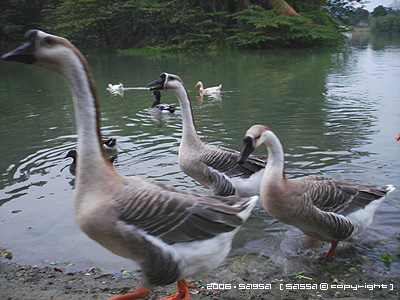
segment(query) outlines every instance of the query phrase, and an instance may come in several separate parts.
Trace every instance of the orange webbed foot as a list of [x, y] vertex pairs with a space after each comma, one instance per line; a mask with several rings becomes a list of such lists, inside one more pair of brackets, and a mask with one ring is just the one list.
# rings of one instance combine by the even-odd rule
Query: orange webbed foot
[[147, 288], [134, 288], [131, 292], [123, 295], [118, 295], [108, 299], [109, 300], [128, 300], [141, 299], [149, 293], [149, 289]]
[[328, 258], [333, 258], [336, 248], [339, 242], [340, 241], [335, 241], [331, 243], [331, 246], [327, 253], [324, 255]]
[[187, 283], [186, 279], [182, 279], [177, 281], [177, 288], [178, 292], [176, 294], [169, 296], [158, 299], [160, 300], [190, 300], [190, 297], [189, 288], [195, 288], [195, 286]]

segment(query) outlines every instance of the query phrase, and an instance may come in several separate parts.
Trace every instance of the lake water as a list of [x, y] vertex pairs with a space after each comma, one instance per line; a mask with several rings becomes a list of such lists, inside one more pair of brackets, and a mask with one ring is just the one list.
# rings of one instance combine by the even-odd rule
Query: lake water
[[[88, 61], [98, 88], [102, 113], [102, 129], [104, 136], [117, 137], [118, 153], [115, 168], [124, 175], [149, 177], [191, 192], [210, 194], [208, 190], [181, 172], [177, 163], [177, 155], [182, 129], [180, 108], [172, 115], [156, 116], [149, 111], [154, 98], [145, 87], [164, 71], [179, 75], [188, 88], [199, 133], [204, 142], [241, 150], [243, 134], [254, 123], [264, 124], [273, 129], [280, 138], [286, 151], [286, 172], [288, 177], [316, 174], [332, 176], [336, 174], [362, 183], [382, 185], [393, 184], [398, 188], [377, 211], [373, 223], [367, 230], [350, 241], [339, 244], [335, 260], [347, 260], [359, 256], [363, 258], [362, 268], [366, 271], [381, 273], [400, 274], [400, 262], [396, 254], [400, 252], [400, 143], [394, 140], [400, 130], [400, 40], [398, 36], [371, 36], [363, 34], [353, 36], [346, 46], [338, 49], [306, 49], [167, 54], [143, 56], [107, 55], [87, 55]], [[0, 62], [0, 130], [1, 134], [0, 187], [0, 246], [13, 253], [13, 261], [20, 264], [47, 265], [56, 263], [63, 267], [65, 262], [74, 262], [67, 269], [73, 271], [93, 266], [104, 268], [110, 272], [134, 268], [133, 263], [112, 254], [85, 236], [76, 225], [73, 214], [73, 191], [74, 177], [69, 171], [70, 160], [64, 158], [68, 151], [76, 147], [76, 135], [74, 114], [70, 91], [61, 78], [51, 73], [20, 64]], [[307, 251], [301, 248], [302, 233], [292, 227], [279, 223], [258, 208], [235, 239], [232, 253], [254, 253], [268, 256], [287, 271], [305, 269], [307, 264], [301, 259]], [[206, 86], [223, 85], [220, 97], [200, 96], [194, 85], [200, 79]], [[108, 83], [125, 85], [124, 96], [112, 95], [106, 90]], [[172, 94], [162, 92], [162, 102], [178, 105], [178, 101]], [[386, 266], [378, 257], [385, 252], [392, 254], [393, 263]], [[321, 248], [316, 248], [316, 252], [325, 252], [330, 246], [326, 244]], [[266, 148], [262, 147], [255, 153], [266, 154]]]

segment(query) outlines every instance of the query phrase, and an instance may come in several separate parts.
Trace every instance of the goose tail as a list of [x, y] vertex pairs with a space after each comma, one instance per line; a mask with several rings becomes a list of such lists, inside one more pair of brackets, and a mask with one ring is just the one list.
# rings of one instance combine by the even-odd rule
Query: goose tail
[[248, 219], [252, 210], [253, 210], [259, 199], [259, 196], [253, 196], [248, 198], [247, 197], [245, 204], [243, 204], [247, 207], [237, 215], [243, 220], [244, 223], [247, 219]]

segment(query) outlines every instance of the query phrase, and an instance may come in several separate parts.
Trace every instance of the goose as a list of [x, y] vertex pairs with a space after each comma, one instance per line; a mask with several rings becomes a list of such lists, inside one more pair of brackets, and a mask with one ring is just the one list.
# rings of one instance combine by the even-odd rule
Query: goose
[[170, 74], [163, 72], [158, 80], [148, 84], [152, 90], [163, 90], [172, 92], [178, 99], [181, 107], [183, 128], [182, 137], [179, 149], [178, 160], [178, 164], [183, 172], [211, 190], [214, 195], [226, 196], [233, 195], [244, 197], [258, 195], [259, 191], [259, 185], [266, 162], [266, 156], [251, 156], [245, 163], [240, 166], [237, 162], [240, 152], [232, 149], [214, 145], [207, 145], [203, 143], [197, 133], [192, 110], [190, 98], [183, 82], [178, 75]]
[[156, 99], [153, 103], [151, 109], [152, 112], [159, 113], [174, 113], [175, 109], [175, 107], [168, 104], [162, 104], [160, 103], [161, 95], [160, 91], [154, 89], [153, 94], [156, 98]]
[[102, 137], [102, 141], [103, 147], [105, 150], [115, 150], [116, 148], [116, 138], [106, 138]]
[[[77, 151], [75, 150], [70, 150], [65, 157], [65, 159], [68, 158], [72, 158], [73, 160], [69, 167], [71, 174], [76, 175], [76, 171], [77, 157]], [[114, 155], [109, 157], [109, 160], [111, 164], [113, 164], [117, 156], [117, 154]]]
[[286, 179], [284, 171], [284, 151], [281, 142], [271, 129], [263, 125], [254, 125], [246, 133], [244, 140], [244, 146], [238, 163], [243, 163], [251, 152], [262, 144], [266, 144], [268, 151], [268, 162], [260, 186], [260, 196], [263, 206], [269, 214], [284, 223], [297, 227], [308, 236], [315, 239], [332, 243], [326, 255], [327, 258], [332, 258], [339, 241], [348, 239], [363, 230], [371, 224], [373, 216], [379, 205], [383, 202], [387, 195], [395, 189], [392, 185], [380, 187], [355, 183], [350, 181], [319, 176], [308, 176], [292, 179]]
[[26, 33], [27, 43], [3, 55], [2, 60], [15, 61], [33, 65], [43, 69], [52, 71], [62, 76], [69, 86], [72, 93], [76, 113], [79, 159], [77, 163], [77, 175], [75, 183], [74, 204], [75, 218], [81, 229], [91, 238], [115, 254], [136, 261], [143, 271], [146, 285], [126, 295], [118, 295], [109, 299], [136, 299], [147, 294], [152, 286], [165, 285], [177, 282], [178, 292], [173, 299], [190, 299], [188, 289], [194, 286], [188, 285], [185, 278], [210, 271], [223, 262], [230, 250], [233, 237], [249, 216], [257, 201], [257, 197], [246, 198], [208, 196], [189, 193], [156, 181], [146, 178], [123, 176], [114, 169], [105, 154], [101, 141], [99, 104], [95, 86], [86, 61], [81, 52], [66, 39], [37, 30], [31, 30]]
[[206, 88], [204, 90], [203, 85], [204, 84], [200, 81], [199, 80], [195, 86], [195, 87], [199, 86], [200, 87], [199, 90], [200, 94], [204, 94], [206, 95], [215, 93], [219, 93], [221, 88], [222, 88], [222, 84], [221, 84], [218, 86]]

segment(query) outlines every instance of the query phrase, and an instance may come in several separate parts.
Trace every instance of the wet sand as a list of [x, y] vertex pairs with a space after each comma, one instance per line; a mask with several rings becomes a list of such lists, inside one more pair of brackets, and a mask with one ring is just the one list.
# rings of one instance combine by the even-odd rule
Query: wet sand
[[[358, 262], [323, 259], [312, 263], [317, 266], [311, 271], [286, 274], [276, 266], [270, 258], [253, 254], [245, 255], [237, 255], [228, 259], [225, 265], [208, 274], [194, 278], [188, 278], [188, 281], [197, 287], [191, 291], [191, 299], [222, 299], [226, 300], [241, 299], [345, 299], [349, 300], [360, 299], [400, 299], [400, 278], [387, 272], [379, 276], [372, 277], [364, 273]], [[142, 275], [141, 271], [127, 272], [111, 274], [103, 273], [94, 267], [83, 272], [68, 273], [67, 269], [58, 266], [41, 268], [32, 266], [20, 266], [7, 260], [3, 256], [0, 261], [0, 299], [4, 300], [67, 299], [107, 299], [117, 294], [127, 292], [136, 286], [140, 286]], [[176, 285], [171, 285], [164, 287], [154, 288], [151, 294], [145, 299], [156, 299], [170, 295], [176, 292]]]

